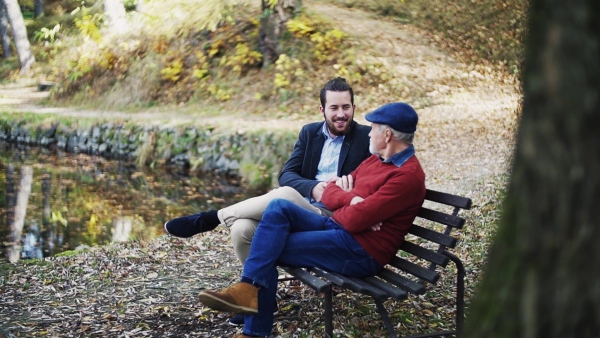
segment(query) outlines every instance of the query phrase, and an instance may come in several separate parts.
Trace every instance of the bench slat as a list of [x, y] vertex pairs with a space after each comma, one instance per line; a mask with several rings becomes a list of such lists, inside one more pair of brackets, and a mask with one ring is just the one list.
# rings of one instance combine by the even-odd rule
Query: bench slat
[[303, 268], [280, 267], [285, 271], [299, 280], [308, 285], [314, 289], [319, 292], [323, 292], [328, 288], [329, 284], [310, 273]]
[[450, 248], [454, 248], [457, 243], [457, 239], [454, 237], [440, 233], [436, 231], [422, 227], [418, 225], [413, 225], [410, 230], [409, 233], [420, 237], [435, 243], [443, 245]]
[[401, 288], [402, 289], [415, 294], [422, 294], [426, 291], [423, 285], [405, 277], [398, 274], [388, 269], [384, 268], [380, 272], [377, 276], [382, 279], [388, 282]]
[[387, 294], [381, 290], [357, 278], [343, 276], [336, 273], [326, 271], [316, 267], [311, 269], [314, 273], [326, 279], [339, 286], [353, 290], [353, 291], [365, 294], [381, 300], [389, 298]]
[[419, 265], [396, 256], [392, 260], [389, 264], [404, 271], [417, 277], [423, 280], [425, 280], [431, 283], [436, 283], [440, 276], [437, 272], [428, 269]]
[[441, 212], [423, 207], [422, 207], [419, 212], [417, 216], [418, 217], [449, 226], [459, 229], [463, 229], [462, 228], [465, 222], [463, 218], [456, 216], [451, 215]]
[[390, 294], [384, 290], [368, 282], [363, 279], [352, 277], [344, 277], [350, 279], [354, 282], [362, 287], [363, 289], [362, 293], [383, 301], [390, 298]]
[[449, 261], [448, 257], [429, 249], [424, 248], [417, 245], [408, 241], [404, 241], [401, 247], [401, 250], [405, 251], [418, 257], [443, 267], [447, 265]]
[[363, 279], [373, 285], [374, 285], [389, 294], [391, 298], [398, 300], [403, 300], [407, 298], [407, 292], [376, 277], [371, 276]]
[[438, 203], [449, 205], [454, 207], [458, 207], [463, 209], [467, 209], [467, 210], [471, 208], [472, 200], [461, 196], [454, 195], [447, 193], [427, 189], [425, 199]]

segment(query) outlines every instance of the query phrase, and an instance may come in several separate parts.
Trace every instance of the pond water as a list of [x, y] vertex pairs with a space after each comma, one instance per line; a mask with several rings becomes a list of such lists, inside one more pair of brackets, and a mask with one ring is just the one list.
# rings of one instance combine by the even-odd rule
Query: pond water
[[[184, 170], [163, 170], [136, 167], [133, 163], [80, 154], [71, 154], [43, 148], [31, 148], [0, 142], [0, 254], [3, 259], [12, 253], [22, 259], [48, 257], [67, 250], [122, 241], [151, 239], [165, 234], [163, 224], [168, 219], [209, 209], [218, 209], [262, 192], [250, 191], [236, 178], [210, 173], [191, 175]], [[28, 189], [24, 222], [15, 222], [22, 214], [23, 197]], [[18, 223], [24, 224], [19, 235]]]

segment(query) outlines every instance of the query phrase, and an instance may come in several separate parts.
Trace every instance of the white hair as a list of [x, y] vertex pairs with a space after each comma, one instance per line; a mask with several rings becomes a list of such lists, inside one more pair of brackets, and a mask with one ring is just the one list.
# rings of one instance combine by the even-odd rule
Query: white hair
[[414, 133], [405, 133], [395, 130], [388, 125], [382, 124], [380, 124], [379, 127], [380, 131], [384, 131], [387, 127], [392, 133], [393, 137], [400, 141], [405, 143], [408, 144], [412, 144], [414, 137]]

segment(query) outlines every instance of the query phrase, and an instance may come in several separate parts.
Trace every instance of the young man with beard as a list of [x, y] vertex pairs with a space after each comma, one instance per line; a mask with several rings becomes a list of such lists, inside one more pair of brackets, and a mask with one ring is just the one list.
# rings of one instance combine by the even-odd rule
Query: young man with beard
[[[315, 214], [322, 215], [332, 215], [322, 203], [322, 196], [327, 183], [334, 181], [356, 169], [361, 162], [370, 156], [368, 135], [371, 127], [358, 124], [353, 119], [355, 108], [353, 90], [346, 80], [338, 77], [327, 82], [320, 91], [320, 109], [325, 121], [307, 124], [302, 128], [292, 153], [278, 177], [280, 187], [262, 196], [254, 197], [219, 210], [212, 210], [173, 219], [165, 223], [165, 228], [168, 233], [176, 237], [187, 238], [203, 232], [212, 230], [220, 224], [230, 227], [232, 243], [237, 257], [243, 265], [249, 253], [254, 233], [266, 207], [273, 199], [285, 199]], [[243, 316], [235, 316], [229, 320], [231, 325], [243, 325]]]
[[[371, 156], [350, 174], [328, 183], [322, 195], [322, 201], [327, 208], [334, 211], [331, 217], [310, 212], [286, 200], [276, 199], [269, 203], [256, 230], [249, 255], [244, 266], [241, 281], [219, 292], [208, 290], [201, 291], [199, 298], [204, 305], [213, 309], [241, 314], [246, 314], [243, 333], [237, 337], [263, 337], [271, 335], [273, 320], [273, 306], [277, 290], [278, 264], [293, 267], [316, 267], [349, 276], [362, 277], [375, 275], [395, 256], [420, 209], [425, 197], [425, 175], [416, 156], [412, 143], [418, 120], [416, 112], [407, 104], [398, 102], [385, 105], [366, 115], [366, 120], [372, 123], [372, 129], [369, 135]], [[375, 224], [380, 224], [375, 232], [371, 226]]]

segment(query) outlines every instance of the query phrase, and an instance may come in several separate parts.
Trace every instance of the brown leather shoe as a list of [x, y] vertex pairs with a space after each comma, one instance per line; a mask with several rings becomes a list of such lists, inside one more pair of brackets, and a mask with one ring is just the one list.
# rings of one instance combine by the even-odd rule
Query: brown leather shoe
[[206, 306], [213, 309], [228, 312], [244, 314], [258, 314], [258, 288], [249, 283], [239, 282], [228, 287], [219, 292], [208, 290], [203, 290], [199, 295], [200, 302], [201, 302]]

